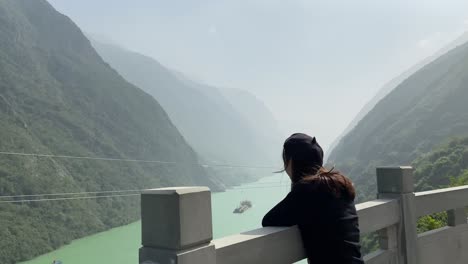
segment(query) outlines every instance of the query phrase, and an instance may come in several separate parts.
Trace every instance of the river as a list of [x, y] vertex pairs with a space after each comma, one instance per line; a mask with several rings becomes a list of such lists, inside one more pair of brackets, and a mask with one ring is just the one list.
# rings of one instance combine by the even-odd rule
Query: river
[[[241, 232], [258, 228], [261, 226], [261, 220], [264, 214], [287, 194], [289, 187], [289, 180], [285, 174], [277, 174], [272, 176], [266, 177], [256, 182], [240, 186], [221, 193], [213, 193], [212, 198], [213, 224], [214, 237], [217, 238]], [[138, 263], [138, 250], [141, 244], [140, 225], [139, 221], [128, 225], [116, 228], [77, 240], [59, 249], [21, 264], [51, 264], [53, 260], [60, 260], [65, 264], [121, 264]], [[232, 211], [243, 200], [250, 200], [254, 206], [242, 214], [233, 214]]]

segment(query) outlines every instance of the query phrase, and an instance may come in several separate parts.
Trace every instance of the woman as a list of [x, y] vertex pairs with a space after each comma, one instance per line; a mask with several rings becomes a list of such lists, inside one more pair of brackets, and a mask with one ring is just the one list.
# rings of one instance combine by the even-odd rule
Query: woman
[[284, 144], [283, 153], [284, 169], [289, 176], [292, 182], [291, 190], [285, 198], [265, 215], [262, 222], [262, 226], [289, 226], [298, 225], [309, 263], [316, 264], [363, 264], [360, 251], [358, 219], [354, 203], [355, 192], [352, 182], [337, 171], [323, 169], [323, 152], [316, 139], [304, 134], [297, 133], [288, 138]]

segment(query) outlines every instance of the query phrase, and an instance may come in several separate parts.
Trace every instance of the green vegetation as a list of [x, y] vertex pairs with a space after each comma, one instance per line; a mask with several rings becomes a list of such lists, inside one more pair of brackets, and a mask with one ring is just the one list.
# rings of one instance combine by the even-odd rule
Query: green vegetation
[[369, 200], [375, 197], [376, 189], [375, 168], [379, 166], [391, 166], [408, 165], [414, 160], [451, 137], [468, 135], [468, 105], [465, 100], [468, 96], [468, 43], [456, 48], [430, 63], [409, 77], [379, 102], [339, 143], [329, 156], [328, 163], [334, 165], [352, 178], [357, 186], [359, 195], [359, 201]]
[[[0, 0], [0, 151], [128, 159], [175, 161], [180, 163], [176, 165], [172, 164], [145, 163], [10, 155], [0, 155], [0, 196], [11, 195], [151, 188], [172, 185], [207, 185], [216, 191], [221, 189], [211, 173], [198, 165], [198, 157], [177, 130], [156, 100], [136, 87], [128, 83], [102, 60], [79, 29], [66, 17], [58, 13], [45, 0]], [[139, 215], [139, 201], [134, 196], [96, 199], [41, 202], [0, 203], [0, 263], [7, 264], [25, 260], [59, 247], [73, 239], [135, 221]]]
[[407, 79], [425, 66], [438, 58], [444, 54], [458, 46], [462, 45], [468, 41], [468, 31], [458, 38], [451, 42], [447, 45], [430, 56], [425, 58], [402, 73], [392, 79], [383, 86], [379, 90], [370, 101], [368, 101], [350, 123], [345, 129], [340, 136], [337, 137], [331, 145], [330, 149], [334, 149], [334, 148], [340, 140], [354, 128], [359, 122], [365, 116], [387, 95], [399, 85]]
[[452, 177], [451, 180], [451, 186], [459, 186], [468, 185], [468, 169], [464, 169], [462, 173], [457, 177]]
[[[468, 184], [468, 153], [467, 148], [468, 138], [462, 137], [468, 135], [468, 105], [465, 100], [468, 96], [468, 44], [463, 44], [441, 56], [411, 75], [380, 101], [367, 114], [338, 144], [329, 155], [328, 163], [337, 167], [352, 178], [358, 190], [358, 202], [374, 199], [376, 192], [376, 183], [375, 168], [379, 166], [396, 166], [412, 164], [415, 169], [416, 190], [421, 191]], [[443, 212], [420, 218], [417, 224], [418, 232], [423, 232], [444, 226], [447, 222], [447, 214]], [[363, 252], [370, 252], [378, 246], [375, 234], [363, 237]], [[462, 138], [454, 139], [443, 145], [449, 139], [457, 136]]]
[[438, 213], [421, 217], [418, 219], [417, 226], [417, 233], [421, 233], [436, 229], [443, 227], [447, 225], [447, 213], [445, 212], [440, 212], [442, 213]]
[[[423, 191], [441, 188], [460, 186], [468, 184], [468, 136], [461, 138], [455, 138], [415, 160], [412, 165], [415, 167], [416, 191]], [[418, 220], [417, 227], [420, 233], [439, 228], [447, 225], [447, 212], [442, 212], [422, 217]]]
[[425, 191], [440, 188], [464, 185], [468, 183], [468, 137], [461, 138], [455, 138], [444, 144], [436, 148], [432, 151], [416, 159], [412, 164], [415, 169], [414, 175], [416, 183], [416, 191]]
[[380, 247], [378, 233], [376, 232], [372, 232], [374, 233], [371, 233], [364, 235], [361, 236], [361, 254], [364, 256], [368, 254], [378, 250]]
[[[414, 175], [416, 182], [416, 191], [425, 191], [442, 188], [460, 186], [468, 184], [468, 136], [461, 138], [454, 138], [447, 143], [435, 148], [433, 151], [425, 154], [413, 161], [412, 165], [415, 169]], [[417, 224], [417, 232], [421, 233], [447, 226], [447, 212], [441, 212], [425, 216], [419, 218]], [[374, 251], [378, 248], [378, 242], [376, 233], [363, 237], [362, 242], [363, 252], [368, 253]]]

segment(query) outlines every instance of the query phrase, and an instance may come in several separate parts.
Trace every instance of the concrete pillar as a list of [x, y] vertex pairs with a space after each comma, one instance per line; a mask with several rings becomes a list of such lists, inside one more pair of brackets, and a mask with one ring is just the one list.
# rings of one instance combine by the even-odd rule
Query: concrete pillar
[[[399, 228], [398, 230], [398, 225], [395, 225], [388, 227], [378, 232], [379, 238], [380, 248], [384, 250], [392, 251], [393, 252], [398, 253], [398, 242], [399, 244], [398, 237], [399, 239], [398, 234]], [[393, 256], [389, 256], [385, 263], [390, 264], [397, 264], [402, 262], [399, 262], [399, 257], [392, 255]]]
[[465, 208], [458, 208], [450, 210], [447, 211], [448, 215], [448, 226], [456, 226], [464, 224], [468, 223], [467, 222], [467, 218], [465, 210]]
[[148, 190], [143, 192], [141, 196], [141, 214], [142, 236], [142, 246], [139, 253], [139, 264], [215, 264], [216, 260], [216, 254], [214, 245], [210, 244], [212, 236], [211, 194], [208, 188], [204, 187], [178, 187], [174, 188], [165, 188]]
[[378, 232], [379, 234], [379, 239], [380, 247], [381, 249], [390, 250], [395, 250], [395, 252], [398, 248], [398, 226], [397, 228], [396, 224]]
[[[417, 264], [417, 258], [418, 254], [417, 249], [417, 234], [416, 223], [417, 219], [415, 215], [414, 198], [413, 169], [410, 167], [389, 167], [387, 168], [377, 168], [377, 175], [378, 197], [381, 198], [397, 198], [400, 200], [401, 216], [401, 220], [399, 224], [396, 228], [398, 259], [398, 263], [403, 264]], [[387, 241], [387, 247], [391, 247], [395, 244], [391, 241]], [[389, 233], [389, 238], [393, 237]], [[391, 229], [387, 231], [391, 233]]]

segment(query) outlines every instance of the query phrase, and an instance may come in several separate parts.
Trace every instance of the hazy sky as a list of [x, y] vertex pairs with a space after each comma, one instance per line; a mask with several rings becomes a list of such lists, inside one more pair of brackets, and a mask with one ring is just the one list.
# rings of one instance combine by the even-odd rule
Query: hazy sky
[[287, 134], [298, 131], [303, 131], [315, 135], [324, 146], [328, 146], [341, 132], [362, 107], [377, 91], [383, 84], [458, 36], [468, 28], [468, 1], [464, 0], [366, 0], [319, 1], [293, 0], [229, 0], [79, 0], [49, 0], [57, 9], [70, 17], [86, 32], [104, 36], [125, 47], [153, 57], [169, 67], [179, 70], [205, 82], [223, 87], [241, 88], [251, 91], [267, 104]]

